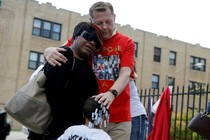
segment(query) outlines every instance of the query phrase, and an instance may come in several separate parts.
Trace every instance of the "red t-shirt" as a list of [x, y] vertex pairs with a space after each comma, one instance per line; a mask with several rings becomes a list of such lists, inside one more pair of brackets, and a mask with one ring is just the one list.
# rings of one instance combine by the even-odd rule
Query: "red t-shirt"
[[[132, 71], [131, 77], [134, 77], [134, 46], [134, 42], [128, 37], [118, 32], [115, 35], [109, 39], [104, 41], [102, 49], [93, 55], [92, 60], [92, 68], [95, 74], [98, 79], [99, 91], [99, 93], [103, 93], [108, 91], [114, 83], [117, 78], [118, 78], [121, 66], [122, 67], [130, 67]], [[110, 122], [124, 122], [129, 121], [131, 120], [130, 107], [130, 93], [129, 82], [128, 84], [123, 91], [113, 102], [110, 107]], [[66, 44], [63, 45], [69, 46], [71, 45], [72, 39], [69, 39]]]

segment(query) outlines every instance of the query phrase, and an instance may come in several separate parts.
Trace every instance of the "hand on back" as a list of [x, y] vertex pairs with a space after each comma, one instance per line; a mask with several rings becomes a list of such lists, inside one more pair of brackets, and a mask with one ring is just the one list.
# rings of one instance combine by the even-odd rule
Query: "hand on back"
[[65, 63], [67, 60], [67, 58], [59, 52], [64, 51], [66, 51], [66, 49], [57, 47], [50, 47], [46, 49], [45, 52], [45, 58], [49, 64], [53, 65], [51, 66], [57, 66], [55, 65], [61, 66], [61, 62]]

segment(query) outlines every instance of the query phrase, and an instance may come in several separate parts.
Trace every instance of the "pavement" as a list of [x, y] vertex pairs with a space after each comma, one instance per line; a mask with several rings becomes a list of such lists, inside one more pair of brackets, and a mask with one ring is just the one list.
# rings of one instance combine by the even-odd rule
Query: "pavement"
[[27, 135], [21, 131], [11, 131], [10, 133], [6, 138], [6, 140], [27, 140]]

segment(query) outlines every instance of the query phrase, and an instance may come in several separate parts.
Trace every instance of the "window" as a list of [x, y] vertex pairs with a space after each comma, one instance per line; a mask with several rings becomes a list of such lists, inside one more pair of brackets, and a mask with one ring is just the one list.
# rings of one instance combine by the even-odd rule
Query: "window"
[[173, 77], [167, 76], [167, 81], [166, 85], [169, 86], [173, 86], [174, 88], [175, 84], [175, 77]]
[[50, 34], [51, 24], [50, 22], [43, 21], [43, 31], [42, 29], [43, 33], [43, 37], [50, 38]]
[[159, 85], [159, 75], [153, 74], [152, 77], [152, 88], [154, 89], [158, 89]]
[[134, 42], [135, 46], [135, 57], [138, 57], [138, 43], [136, 42]]
[[2, 4], [2, 2], [3, 0], [0, 0], [0, 8]]
[[176, 52], [170, 51], [169, 56], [169, 65], [171, 65], [175, 66], [176, 64]]
[[60, 40], [61, 30], [61, 24], [54, 23], [49, 21], [42, 20], [40, 19], [34, 18], [33, 25], [33, 27], [32, 34], [36, 36], [42, 36], [40, 37], [48, 38], [59, 41]]
[[31, 69], [35, 70], [36, 69], [42, 64], [44, 64], [44, 60], [43, 53], [42, 53], [31, 51], [29, 55], [29, 59], [28, 68]]
[[[197, 82], [193, 81], [189, 81], [190, 92], [200, 91], [205, 91], [206, 84], [204, 83]], [[199, 93], [200, 93], [201, 92], [199, 92]]]
[[192, 56], [190, 58], [190, 69], [197, 70], [197, 71], [201, 71], [205, 72], [206, 66], [206, 59], [196, 57]]
[[154, 50], [154, 61], [157, 62], [161, 62], [161, 48], [155, 47]]

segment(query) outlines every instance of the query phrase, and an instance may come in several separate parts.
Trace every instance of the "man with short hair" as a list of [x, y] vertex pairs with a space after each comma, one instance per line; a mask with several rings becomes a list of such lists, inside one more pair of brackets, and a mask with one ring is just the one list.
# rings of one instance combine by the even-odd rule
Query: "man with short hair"
[[[107, 106], [110, 110], [110, 122], [104, 130], [110, 135], [113, 140], [130, 140], [131, 126], [130, 101], [130, 96], [129, 81], [130, 77], [134, 78], [134, 43], [132, 39], [118, 32], [115, 26], [115, 16], [113, 7], [110, 3], [106, 2], [96, 2], [90, 7], [89, 12], [91, 22], [97, 25], [101, 29], [104, 41], [102, 49], [93, 55], [91, 62], [92, 62], [92, 68], [95, 74], [98, 79], [99, 90], [99, 94], [95, 97], [98, 102], [103, 104]], [[53, 48], [51, 47], [45, 50], [45, 56], [48, 62], [52, 65], [61, 65], [60, 61], [61, 62], [65, 62], [66, 58], [61, 55], [58, 51], [64, 51], [60, 48]], [[70, 38], [65, 45], [70, 46], [71, 42]]]

